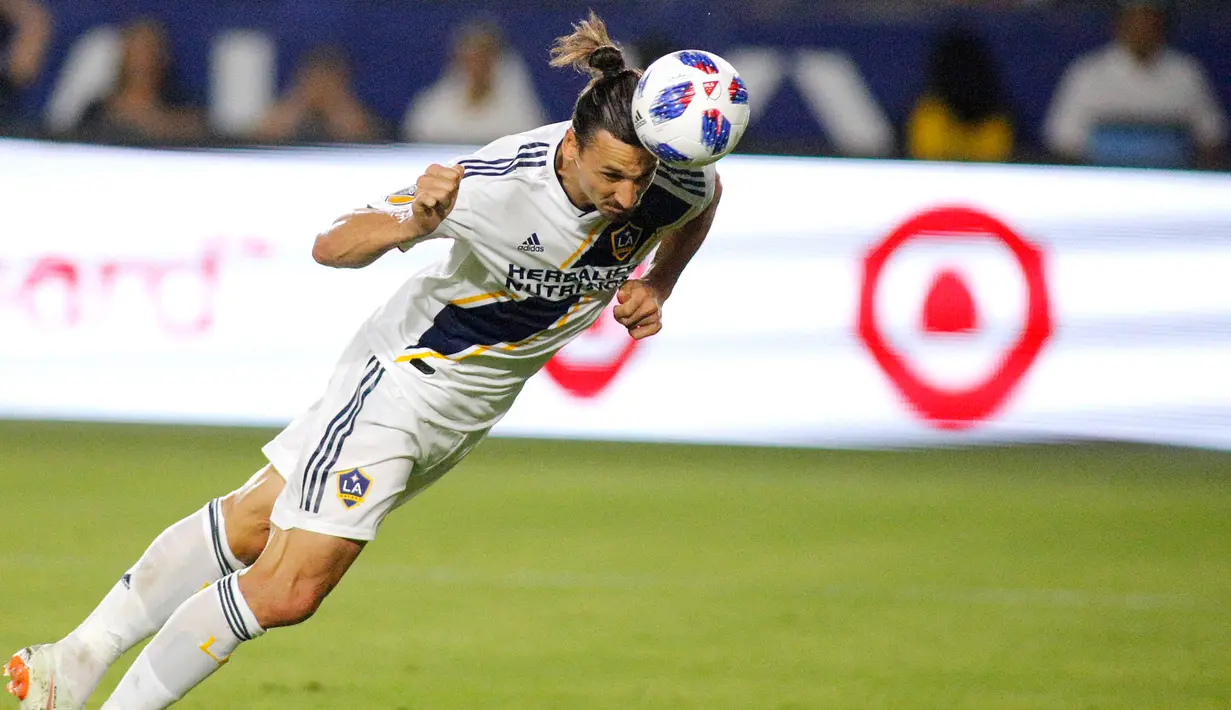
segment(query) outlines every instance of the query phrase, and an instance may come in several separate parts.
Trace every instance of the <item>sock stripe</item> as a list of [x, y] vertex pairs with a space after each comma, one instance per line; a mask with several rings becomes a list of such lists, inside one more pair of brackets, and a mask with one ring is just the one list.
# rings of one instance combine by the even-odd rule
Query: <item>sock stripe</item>
[[250, 641], [252, 637], [242, 619], [238, 606], [233, 597], [232, 583], [233, 575], [219, 581], [217, 585], [224, 617], [236, 638], [241, 641]]
[[209, 520], [211, 531], [211, 539], [215, 556], [223, 577], [234, 572], [229, 563], [223, 551], [220, 529], [221, 516], [219, 499], [213, 499], [207, 506]]
[[223, 591], [225, 584], [225, 580], [217, 583], [217, 591], [224, 617], [234, 636], [241, 641], [246, 640], [237, 627], [232, 618], [226, 598]]
[[242, 621], [239, 611], [231, 595], [231, 591], [228, 585], [223, 585], [222, 590], [222, 596], [230, 618], [229, 622], [236, 634], [237, 638], [243, 641], [251, 640], [251, 637]]
[[238, 581], [237, 583], [237, 576], [233, 575], [228, 578], [229, 583], [226, 586], [226, 592], [233, 610], [235, 617], [237, 623], [243, 633], [246, 640], [252, 640], [253, 636], [248, 629], [236, 599]]

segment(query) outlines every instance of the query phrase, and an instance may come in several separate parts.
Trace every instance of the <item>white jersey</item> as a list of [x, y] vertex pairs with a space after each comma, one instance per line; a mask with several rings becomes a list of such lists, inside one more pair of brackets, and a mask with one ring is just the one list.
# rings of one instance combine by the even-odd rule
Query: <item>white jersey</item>
[[[503, 138], [457, 161], [465, 170], [454, 209], [429, 238], [449, 237], [455, 241], [445, 260], [411, 278], [364, 324], [364, 334], [375, 356], [412, 396], [423, 416], [463, 431], [490, 427], [506, 412], [524, 384], [556, 351], [595, 322], [616, 292], [664, 235], [695, 217], [713, 201], [715, 169], [682, 169], [661, 165], [630, 220], [614, 224], [596, 211], [581, 211], [570, 202], [555, 171], [555, 154], [570, 123], [564, 122]], [[409, 188], [386, 196], [369, 207], [395, 212], [409, 208], [414, 192]]]

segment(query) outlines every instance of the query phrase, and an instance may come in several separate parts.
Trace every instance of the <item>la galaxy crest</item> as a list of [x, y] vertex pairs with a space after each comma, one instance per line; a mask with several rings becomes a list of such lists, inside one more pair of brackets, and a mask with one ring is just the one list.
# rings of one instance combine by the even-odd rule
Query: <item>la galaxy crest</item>
[[357, 468], [342, 472], [337, 475], [338, 497], [347, 509], [351, 509], [364, 502], [372, 481], [361, 469]]
[[634, 252], [640, 242], [644, 229], [630, 222], [611, 232], [610, 236], [612, 244], [612, 254], [619, 261], [623, 262]]

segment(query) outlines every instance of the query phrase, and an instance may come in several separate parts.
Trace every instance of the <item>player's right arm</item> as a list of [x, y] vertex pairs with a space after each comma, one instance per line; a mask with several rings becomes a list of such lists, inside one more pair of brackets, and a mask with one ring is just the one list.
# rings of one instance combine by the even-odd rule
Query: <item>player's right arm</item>
[[394, 211], [367, 209], [356, 210], [339, 218], [328, 229], [317, 236], [312, 249], [313, 258], [320, 264], [336, 268], [363, 268], [390, 250], [434, 233], [455, 205], [463, 171], [462, 167], [449, 167], [433, 164], [416, 182], [408, 207]]

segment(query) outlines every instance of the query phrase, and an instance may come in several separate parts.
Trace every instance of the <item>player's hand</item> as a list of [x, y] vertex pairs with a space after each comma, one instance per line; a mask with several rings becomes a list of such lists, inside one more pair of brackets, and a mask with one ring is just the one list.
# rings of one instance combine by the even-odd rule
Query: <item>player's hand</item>
[[411, 223], [417, 236], [423, 236], [434, 232], [448, 215], [455, 204], [464, 170], [462, 166], [448, 167], [433, 163], [415, 183], [415, 198], [411, 206]]
[[654, 335], [661, 330], [661, 304], [653, 287], [644, 280], [630, 280], [622, 284], [616, 295], [618, 303], [613, 312], [615, 319], [623, 326], [627, 328], [631, 337], [638, 340]]

